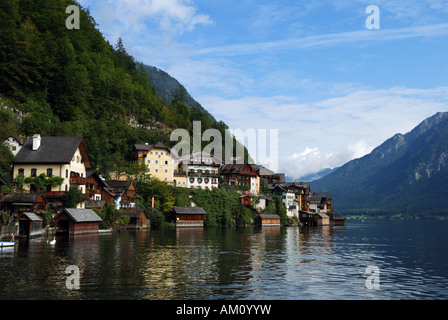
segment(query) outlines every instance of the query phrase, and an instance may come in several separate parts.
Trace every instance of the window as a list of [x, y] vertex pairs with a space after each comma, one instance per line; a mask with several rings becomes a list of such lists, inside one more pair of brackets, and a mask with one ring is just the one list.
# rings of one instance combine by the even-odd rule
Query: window
[[158, 164], [160, 162], [157, 160], [155, 160], [155, 164]]
[[68, 178], [68, 170], [66, 170], [66, 178]]
[[151, 169], [149, 167], [148, 170], [149, 174], [151, 171]]
[[153, 152], [151, 150], [150, 155], [153, 155]]
[[150, 164], [151, 164], [151, 160], [147, 160], [147, 163]]
[[158, 155], [158, 152], [155, 152], [155, 155]]
[[48, 168], [47, 171], [47, 177], [51, 177], [53, 173], [53, 169], [52, 168]]
[[18, 175], [24, 176], [24, 170], [25, 169], [22, 168], [18, 169]]
[[36, 177], [37, 175], [37, 169], [33, 168], [32, 170], [31, 168], [31, 177]]
[[168, 161], [166, 159], [165, 164], [166, 165], [168, 165]]
[[165, 169], [165, 173], [168, 173], [168, 169]]
[[156, 173], [158, 173], [158, 169], [156, 167], [155, 172]]
[[80, 162], [80, 158], [78, 155], [76, 158], [76, 162], [79, 163]]

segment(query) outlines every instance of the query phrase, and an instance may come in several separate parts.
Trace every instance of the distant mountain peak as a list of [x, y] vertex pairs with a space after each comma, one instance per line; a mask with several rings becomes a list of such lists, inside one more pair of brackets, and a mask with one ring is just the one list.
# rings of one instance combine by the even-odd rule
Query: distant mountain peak
[[311, 183], [312, 192], [332, 192], [335, 206], [343, 210], [359, 210], [363, 209], [376, 210], [396, 210], [404, 212], [427, 211], [441, 211], [436, 203], [448, 193], [448, 112], [439, 112], [426, 119], [409, 132], [404, 134], [398, 133], [377, 147], [369, 154], [361, 158], [352, 160], [328, 175]]
[[175, 96], [180, 93], [183, 98], [185, 103], [191, 108], [196, 108], [205, 114], [211, 120], [215, 121], [214, 117], [198, 102], [192, 97], [181, 83], [176, 79], [165, 71], [159, 68], [154, 66], [150, 66], [142, 64], [147, 71], [149, 75], [149, 79], [157, 94], [161, 96], [166, 103], [170, 104]]

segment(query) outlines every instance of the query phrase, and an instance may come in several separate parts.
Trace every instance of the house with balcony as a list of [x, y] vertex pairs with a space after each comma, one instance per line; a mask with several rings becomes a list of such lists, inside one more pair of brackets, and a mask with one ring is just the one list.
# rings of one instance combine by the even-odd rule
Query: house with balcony
[[[13, 178], [16, 179], [19, 175], [25, 178], [30, 177], [37, 177], [43, 174], [47, 177], [57, 176], [64, 179], [61, 185], [53, 186], [48, 186], [45, 190], [41, 190], [48, 202], [55, 202], [55, 207], [60, 207], [60, 200], [63, 195], [72, 188], [80, 189], [84, 195], [86, 192], [86, 171], [92, 168], [84, 138], [79, 136], [68, 136], [42, 137], [38, 134], [26, 139], [12, 162]], [[23, 190], [30, 192], [36, 192], [36, 186], [31, 183], [24, 183]], [[78, 206], [84, 207], [83, 203]]]
[[252, 165], [259, 176], [265, 183], [267, 185], [275, 183], [285, 183], [285, 174], [283, 173], [276, 173], [273, 171], [261, 165]]
[[296, 198], [296, 196], [293, 190], [283, 185], [276, 185], [271, 191], [271, 192], [273, 196], [277, 195], [280, 196], [285, 207], [287, 212], [287, 216], [292, 218], [293, 217], [298, 217], [299, 211], [299, 203]]
[[310, 182], [298, 182], [296, 181], [294, 182], [276, 183], [268, 185], [270, 190], [271, 194], [275, 188], [279, 186], [288, 192], [295, 194], [295, 201], [297, 202], [298, 210], [309, 211], [309, 206], [310, 186]]
[[252, 165], [248, 163], [239, 164], [237, 163], [233, 163], [231, 164], [227, 164], [222, 167], [220, 174], [223, 181], [224, 182], [228, 183], [229, 186], [240, 187], [245, 186], [252, 194], [258, 195], [260, 191], [260, 179], [257, 173]]
[[332, 194], [330, 193], [313, 193], [309, 198], [309, 203], [310, 211], [315, 212], [327, 213], [331, 213], [333, 212], [332, 201]]
[[138, 196], [136, 192], [136, 188], [133, 182], [128, 180], [129, 181], [113, 180], [107, 180], [109, 181], [104, 181], [104, 185], [102, 189], [102, 193], [101, 198], [105, 203], [109, 203], [114, 205], [117, 210], [124, 209], [135, 209]]
[[178, 159], [178, 168], [177, 172], [183, 172], [186, 176], [187, 188], [205, 189], [209, 189], [211, 190], [219, 186], [219, 169], [222, 163], [220, 159], [206, 152], [195, 152]]

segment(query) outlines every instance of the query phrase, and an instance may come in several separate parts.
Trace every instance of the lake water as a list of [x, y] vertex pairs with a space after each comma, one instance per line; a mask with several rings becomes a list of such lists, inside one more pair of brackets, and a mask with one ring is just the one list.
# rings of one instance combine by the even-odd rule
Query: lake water
[[[302, 228], [295, 227], [281, 228], [264, 228], [222, 229], [218, 228], [150, 230], [146, 231], [126, 231], [67, 237], [58, 237], [55, 245], [50, 245], [46, 238], [22, 240], [12, 249], [3, 249], [0, 253], [0, 299], [75, 299], [92, 300], [96, 299], [207, 300], [224, 300], [249, 299], [253, 300], [368, 299], [448, 299], [448, 221], [416, 220], [412, 221], [392, 221], [348, 222], [346, 226]], [[79, 288], [69, 289], [66, 284], [76, 275], [66, 271], [69, 265], [79, 269]], [[379, 268], [372, 274], [365, 272], [368, 266]], [[370, 283], [379, 284], [379, 288], [367, 288]]]

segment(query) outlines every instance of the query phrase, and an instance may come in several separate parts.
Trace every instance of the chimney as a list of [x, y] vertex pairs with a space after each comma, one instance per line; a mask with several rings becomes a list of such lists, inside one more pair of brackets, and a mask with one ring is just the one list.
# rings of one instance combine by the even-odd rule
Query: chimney
[[34, 151], [38, 150], [38, 149], [40, 146], [41, 142], [41, 138], [40, 134], [36, 134], [31, 138], [33, 139], [32, 142], [32, 150]]

